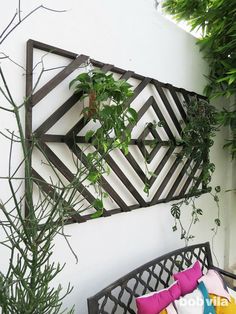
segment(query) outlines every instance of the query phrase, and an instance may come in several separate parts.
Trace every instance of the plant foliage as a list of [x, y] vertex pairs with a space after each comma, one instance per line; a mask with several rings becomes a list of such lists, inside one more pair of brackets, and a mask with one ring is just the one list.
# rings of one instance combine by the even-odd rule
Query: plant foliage
[[[205, 187], [209, 184], [211, 180], [211, 176], [215, 169], [215, 165], [210, 162], [209, 158], [210, 148], [214, 143], [213, 139], [218, 128], [217, 112], [214, 106], [211, 106], [207, 101], [203, 100], [192, 99], [189, 104], [185, 104], [187, 115], [188, 120], [184, 126], [179, 143], [183, 148], [178, 155], [181, 159], [185, 157], [189, 158], [190, 156], [196, 163], [200, 163], [201, 175], [201, 182]], [[191, 192], [197, 192], [196, 190]], [[201, 163], [202, 159], [204, 161]]]
[[113, 74], [105, 74], [104, 72], [95, 70], [87, 73], [83, 73], [79, 75], [73, 80], [71, 81], [70, 86], [74, 88], [74, 93], [82, 93], [81, 99], [89, 98], [89, 102], [88, 106], [85, 106], [83, 110], [84, 115], [89, 119], [93, 119], [95, 122], [99, 122], [100, 126], [96, 131], [91, 130], [84, 136], [88, 141], [91, 140], [92, 144], [97, 147], [99, 151], [107, 152], [109, 148], [121, 148], [126, 154], [128, 151], [128, 144], [131, 138], [131, 130], [126, 126], [130, 123], [135, 124], [137, 120], [137, 114], [135, 110], [127, 105], [127, 101], [133, 94], [130, 84], [124, 80], [116, 80], [113, 78]]
[[[53, 282], [64, 266], [52, 261], [53, 250], [55, 237], [62, 234], [73, 254], [77, 257], [70, 245], [64, 231], [64, 226], [67, 219], [85, 210], [92, 208], [96, 210], [92, 217], [97, 218], [103, 214], [103, 198], [107, 196], [99, 184], [103, 173], [110, 173], [105, 161], [106, 154], [116, 148], [120, 148], [127, 152], [130, 138], [130, 132], [127, 125], [136, 121], [137, 115], [136, 111], [129, 107], [128, 99], [132, 94], [131, 86], [124, 81], [116, 80], [110, 75], [99, 72], [83, 73], [70, 83], [75, 87], [75, 92], [81, 92], [81, 98], [90, 97], [91, 107], [84, 107], [84, 114], [87, 119], [92, 119], [99, 124], [98, 128], [88, 131], [86, 135], [87, 146], [93, 146], [93, 151], [86, 155], [86, 165], [79, 164], [74, 160], [75, 168], [73, 179], [68, 184], [63, 181], [45, 153], [43, 145], [37, 137], [33, 135], [29, 142], [24, 132], [24, 123], [22, 119], [22, 110], [31, 106], [30, 99], [39, 83], [38, 79], [32, 90], [32, 94], [19, 103], [15, 101], [14, 95], [1, 64], [0, 69], [0, 89], [1, 101], [0, 110], [6, 112], [14, 117], [16, 124], [16, 131], [0, 132], [1, 136], [9, 140], [8, 171], [7, 176], [1, 178], [9, 188], [10, 196], [8, 200], [0, 200], [1, 219], [0, 225], [4, 235], [0, 242], [9, 252], [9, 261], [7, 271], [0, 271], [0, 306], [2, 314], [71, 314], [75, 312], [74, 307], [63, 310], [63, 299], [73, 290], [69, 284], [66, 290], [60, 285], [56, 286]], [[46, 183], [33, 175], [31, 167], [32, 155], [35, 148], [41, 152], [49, 169], [55, 176], [47, 185], [47, 194], [44, 189]], [[10, 35], [13, 30], [38, 9], [42, 8], [55, 12], [55, 10], [39, 6], [24, 17], [21, 8], [21, 4], [19, 0], [19, 6], [10, 23], [3, 31], [0, 36], [0, 45]], [[83, 194], [81, 187], [84, 182], [88, 182], [96, 188], [98, 196], [91, 205], [85, 206]], [[14, 149], [15, 145], [22, 159], [16, 166], [14, 163]], [[46, 72], [53, 69], [45, 69], [42, 60], [34, 67], [41, 67], [39, 78]], [[13, 60], [5, 54], [2, 53], [4, 59]], [[24, 193], [21, 187], [25, 186]]]
[[[183, 20], [187, 21], [193, 29], [202, 29], [202, 38], [197, 41], [206, 58], [210, 67], [210, 72], [208, 76], [209, 82], [205, 89], [207, 96], [214, 97], [224, 96], [228, 97], [235, 96], [236, 90], [236, 2], [231, 0], [163, 0], [163, 6], [164, 10], [173, 16], [178, 21]], [[236, 112], [234, 103], [232, 110], [225, 110], [220, 113], [219, 117], [221, 124], [230, 126], [231, 130], [231, 138], [227, 140], [225, 147], [229, 148], [232, 154], [232, 158], [236, 158]]]
[[83, 113], [86, 119], [92, 119], [99, 127], [88, 131], [85, 135], [85, 140], [97, 149], [87, 154], [87, 158], [90, 169], [87, 178], [98, 193], [99, 197], [93, 205], [98, 211], [91, 217], [96, 218], [103, 214], [103, 198], [108, 196], [101, 190], [101, 182], [102, 174], [106, 173], [109, 174], [110, 169], [105, 160], [105, 156], [112, 150], [117, 148], [122, 150], [126, 155], [128, 152], [128, 145], [131, 139], [131, 130], [128, 126], [136, 123], [137, 119], [137, 112], [129, 106], [128, 101], [133, 94], [130, 84], [124, 80], [115, 80], [112, 74], [107, 74], [99, 70], [95, 70], [80, 74], [76, 78], [71, 81], [69, 86], [74, 89], [74, 93], [80, 93], [82, 99], [87, 100], [87, 105], [84, 106]]
[[[215, 133], [218, 129], [217, 114], [215, 107], [211, 106], [207, 101], [195, 99], [192, 99], [189, 103], [185, 105], [188, 119], [184, 126], [179, 144], [183, 147], [177, 157], [184, 161], [187, 158], [192, 158], [194, 162], [191, 166], [189, 175], [192, 180], [188, 195], [182, 200], [171, 205], [171, 214], [173, 217], [175, 222], [172, 228], [175, 232], [180, 226], [181, 234], [181, 239], [185, 239], [186, 246], [190, 240], [194, 238], [191, 230], [193, 225], [197, 223], [203, 214], [204, 210], [200, 208], [196, 205], [196, 199], [199, 195], [199, 184], [201, 183], [203, 188], [203, 192], [208, 192], [217, 205], [217, 217], [214, 221], [214, 226], [212, 230], [215, 236], [220, 225], [220, 213], [218, 193], [220, 192], [220, 186], [216, 187], [214, 193], [209, 185], [210, 184], [212, 175], [215, 169], [215, 165], [209, 161], [209, 155], [210, 149], [214, 142], [213, 140]], [[190, 225], [185, 229], [182, 219], [182, 213], [181, 209], [184, 204], [192, 208]], [[200, 176], [191, 175], [191, 171], [195, 164], [199, 164], [199, 168], [201, 172]]]

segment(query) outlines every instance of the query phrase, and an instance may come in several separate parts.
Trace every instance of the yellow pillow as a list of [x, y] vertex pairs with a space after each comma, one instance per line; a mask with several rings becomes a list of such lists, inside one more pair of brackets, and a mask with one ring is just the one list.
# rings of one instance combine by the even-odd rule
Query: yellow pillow
[[216, 314], [236, 314], [236, 303], [235, 299], [231, 296], [230, 297], [230, 302], [225, 298], [211, 294], [209, 294], [210, 298], [212, 301], [215, 308]]
[[158, 314], [167, 314], [167, 310], [165, 309], [163, 310]]

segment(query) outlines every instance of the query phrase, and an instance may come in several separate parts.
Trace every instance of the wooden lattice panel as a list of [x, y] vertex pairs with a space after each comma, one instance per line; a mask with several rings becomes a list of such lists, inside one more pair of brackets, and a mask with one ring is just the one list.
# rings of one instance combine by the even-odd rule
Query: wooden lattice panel
[[[192, 176], [200, 178], [193, 182], [199, 193], [204, 193], [204, 188], [201, 183], [201, 162], [195, 163], [191, 157], [183, 161], [176, 157], [182, 148], [178, 143], [181, 138], [182, 129], [188, 119], [184, 104], [188, 103], [193, 96], [203, 100], [204, 97], [195, 93], [160, 82], [155, 79], [147, 77], [106, 64], [91, 59], [87, 56], [74, 53], [31, 40], [27, 44], [27, 60], [26, 97], [30, 98], [29, 104], [26, 110], [26, 136], [38, 140], [47, 158], [54, 166], [58, 175], [67, 182], [71, 182], [74, 178], [73, 166], [70, 159], [86, 166], [86, 154], [82, 148], [86, 144], [84, 136], [87, 130], [95, 127], [92, 121], [86, 121], [81, 113], [82, 105], [79, 94], [73, 95], [68, 88], [68, 83], [88, 60], [96, 67], [107, 73], [114, 73], [114, 77], [126, 80], [133, 86], [134, 93], [128, 102], [138, 113], [138, 124], [134, 127], [127, 125], [132, 131], [129, 153], [125, 155], [120, 151], [115, 151], [106, 157], [106, 161], [111, 169], [111, 175], [102, 177], [102, 187], [110, 195], [105, 205], [103, 216], [109, 216], [116, 213], [126, 212], [135, 209], [182, 198], [190, 193], [190, 188], [193, 183]], [[50, 74], [49, 79], [42, 82], [38, 87], [34, 89], [34, 83], [37, 79], [35, 72], [38, 60], [35, 61], [35, 52], [49, 53], [51, 59], [62, 57], [65, 64], [60, 68], [55, 66], [56, 75]], [[42, 164], [38, 167], [36, 163], [32, 162], [32, 174], [37, 185], [50, 196], [55, 194], [53, 187], [48, 185], [47, 167]], [[85, 200], [85, 204], [92, 204], [96, 198], [95, 192], [86, 184], [81, 184], [78, 192]], [[88, 221], [95, 209], [79, 212], [75, 207], [73, 217], [69, 218], [68, 223]], [[150, 194], [146, 195], [143, 191], [144, 183], [150, 185]], [[149, 175], [145, 169], [144, 158], [146, 158], [149, 169], [154, 175]], [[35, 152], [35, 159], [43, 159], [38, 152]], [[58, 92], [60, 86], [64, 92]], [[39, 61], [43, 64], [44, 57]], [[62, 150], [68, 155], [63, 155]]]

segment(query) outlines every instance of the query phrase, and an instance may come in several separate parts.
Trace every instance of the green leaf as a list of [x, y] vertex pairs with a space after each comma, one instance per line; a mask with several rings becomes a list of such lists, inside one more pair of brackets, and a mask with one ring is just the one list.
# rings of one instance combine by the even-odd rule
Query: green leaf
[[145, 183], [143, 191], [148, 195], [149, 195], [150, 187], [151, 186], [147, 183]]
[[106, 143], [105, 141], [101, 143], [102, 145], [103, 152], [106, 153], [108, 150], [108, 146], [107, 141]]
[[158, 121], [157, 125], [159, 126], [157, 127], [163, 127], [165, 125], [164, 121]]
[[104, 209], [103, 203], [101, 199], [95, 199], [95, 200], [92, 205], [93, 205], [93, 206], [97, 211], [91, 215], [91, 218], [96, 218], [100, 217], [103, 213]]
[[172, 205], [171, 210], [171, 215], [176, 219], [180, 219], [181, 213], [180, 207], [177, 205]]
[[177, 231], [177, 226], [175, 224], [172, 228], [173, 232]]
[[122, 152], [123, 150], [124, 155], [128, 155], [129, 151], [129, 149], [127, 145], [123, 145], [122, 148]]
[[215, 224], [219, 227], [221, 224], [221, 222], [219, 218], [218, 218], [216, 219], [215, 220]]
[[106, 192], [103, 192], [102, 196], [103, 194], [103, 198], [108, 198], [109, 196], [110, 195]]
[[101, 217], [103, 214], [103, 209], [102, 209], [100, 210], [99, 210], [92, 214], [91, 215], [90, 217], [94, 219]]
[[89, 141], [93, 136], [95, 133], [93, 130], [89, 130], [85, 135], [85, 141], [88, 142], [89, 142]]
[[232, 75], [229, 77], [228, 84], [230, 85], [236, 81], [236, 77]]
[[115, 148], [119, 148], [121, 144], [121, 139], [118, 138], [114, 141], [113, 146]]
[[221, 187], [220, 186], [216, 186], [215, 189], [215, 190], [217, 193], [221, 192]]
[[137, 122], [138, 118], [138, 115], [135, 109], [131, 108], [127, 108], [129, 109], [127, 110], [131, 117], [130, 122]]
[[87, 82], [91, 80], [90, 76], [88, 72], [84, 72], [84, 73], [79, 74], [76, 79], [79, 81], [83, 82]]
[[92, 164], [94, 160], [95, 162], [97, 153], [95, 152], [91, 153], [88, 153], [87, 155], [87, 159], [90, 164]]
[[90, 171], [87, 177], [88, 180], [94, 184], [95, 183], [98, 181], [101, 175], [98, 171], [94, 170]]
[[196, 210], [196, 211], [198, 215], [203, 215], [203, 210], [199, 208]]
[[101, 199], [98, 198], [96, 199], [95, 200], [92, 205], [93, 205], [93, 207], [97, 210], [102, 210], [104, 208], [103, 203]]

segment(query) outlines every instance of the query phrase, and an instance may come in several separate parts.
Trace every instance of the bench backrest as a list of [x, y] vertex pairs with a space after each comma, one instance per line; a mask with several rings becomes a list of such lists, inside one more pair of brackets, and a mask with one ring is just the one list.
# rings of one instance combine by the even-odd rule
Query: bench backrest
[[172, 275], [189, 267], [197, 260], [201, 263], [203, 273], [205, 273], [209, 268], [213, 266], [211, 253], [209, 243], [208, 242], [179, 249], [159, 257], [145, 264], [134, 270], [99, 292], [94, 296], [88, 299], [88, 310], [89, 314], [136, 314], [135, 298], [142, 295], [168, 287], [173, 281]]

